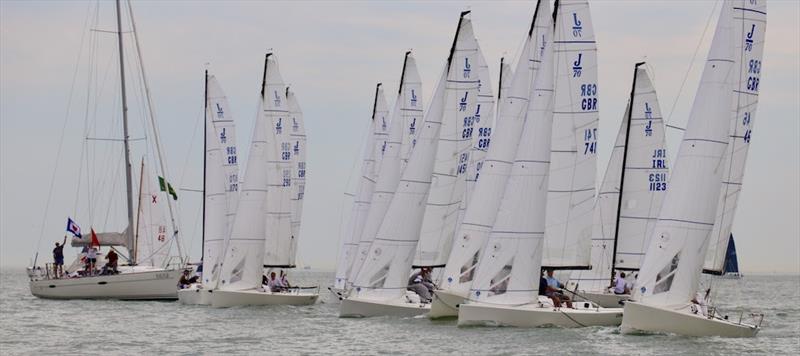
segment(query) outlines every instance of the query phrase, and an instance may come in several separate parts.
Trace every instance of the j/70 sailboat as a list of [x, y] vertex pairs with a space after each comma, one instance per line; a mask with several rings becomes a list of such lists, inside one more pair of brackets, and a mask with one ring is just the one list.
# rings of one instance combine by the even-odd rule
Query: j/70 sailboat
[[[32, 275], [29, 285], [32, 294], [38, 297], [60, 299], [84, 298], [88, 299], [109, 298], [132, 300], [141, 299], [177, 299], [175, 286], [181, 273], [182, 257], [177, 267], [169, 264], [168, 256], [171, 245], [176, 243], [180, 255], [180, 242], [173, 214], [172, 202], [165, 195], [150, 191], [147, 184], [144, 163], [142, 167], [142, 184], [140, 184], [140, 208], [138, 214], [139, 225], [135, 223], [134, 212], [133, 185], [127, 101], [121, 3], [117, 0], [115, 4], [121, 93], [122, 120], [125, 164], [127, 215], [127, 228], [121, 233], [101, 233], [94, 236], [81, 235], [73, 238], [73, 246], [93, 245], [98, 246], [124, 247], [128, 250], [127, 265], [118, 266], [116, 273], [100, 273], [95, 270], [87, 270], [82, 276], [78, 271], [82, 266], [80, 260], [73, 264], [74, 270], [68, 268], [65, 272], [73, 278], [61, 278], [56, 274]], [[135, 46], [141, 70], [141, 80], [144, 85], [147, 105], [161, 173], [165, 176], [165, 164], [162, 158], [158, 132], [155, 122], [153, 107], [140, 49], [131, 5], [129, 2], [127, 8], [135, 40]], [[160, 202], [166, 201], [171, 220], [172, 233], [168, 235], [166, 223], [159, 215], [163, 213]]]

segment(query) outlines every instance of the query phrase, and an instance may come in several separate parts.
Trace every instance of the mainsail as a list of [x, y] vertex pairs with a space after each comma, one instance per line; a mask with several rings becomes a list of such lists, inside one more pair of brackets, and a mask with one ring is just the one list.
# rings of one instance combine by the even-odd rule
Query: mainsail
[[492, 141], [481, 169], [481, 178], [477, 181], [470, 203], [467, 207], [461, 224], [457, 231], [448, 260], [444, 269], [442, 288], [457, 291], [466, 294], [472, 282], [481, 252], [494, 221], [518, 145], [525, 120], [524, 113], [527, 107], [535, 76], [540, 64], [542, 51], [539, 46], [547, 42], [547, 35], [550, 30], [549, 2], [545, 1], [538, 1], [530, 29], [526, 35], [525, 43], [519, 57], [506, 101], [500, 103], [500, 109], [492, 137]]
[[577, 269], [590, 267], [592, 215], [594, 205], [598, 130], [598, 73], [597, 50], [588, 1], [584, 0], [566, 0], [559, 3], [554, 33], [555, 96], [550, 171], [550, 182], [547, 200], [543, 266], [550, 268]]
[[389, 134], [385, 149], [382, 148], [383, 157], [377, 169], [378, 174], [363, 230], [359, 235], [353, 235], [354, 241], [358, 244], [357, 251], [351, 263], [347, 277], [350, 282], [354, 279], [368, 255], [369, 248], [379, 229], [398, 186], [405, 164], [421, 130], [422, 125], [423, 105], [421, 80], [418, 73], [415, 60], [411, 52], [406, 52], [403, 65], [398, 93], [391, 116]]
[[704, 267], [705, 272], [716, 274], [722, 273], [730, 234], [743, 181], [744, 172], [758, 104], [758, 95], [767, 20], [766, 9], [766, 1], [750, 1], [738, 0], [732, 2], [733, 12], [733, 40], [735, 44], [733, 75], [734, 80], [732, 109], [730, 126], [729, 143], [723, 159], [722, 191], [720, 194], [714, 228], [711, 233], [709, 248]]
[[306, 137], [304, 119], [296, 94], [287, 87], [286, 94], [289, 111], [289, 117], [291, 121], [291, 134], [290, 134], [292, 149], [292, 179], [291, 184], [292, 188], [291, 199], [291, 232], [296, 242], [299, 238], [299, 233], [302, 219], [305, 185], [307, 168], [306, 167]]
[[571, 280], [582, 290], [601, 291], [610, 285], [614, 269], [638, 270], [649, 242], [648, 238], [658, 216], [667, 187], [668, 172], [664, 124], [654, 87], [643, 64], [639, 63], [635, 67], [631, 96], [617, 136], [595, 206], [591, 256], [592, 267], [591, 271], [573, 271]]
[[729, 142], [730, 116], [734, 67], [733, 5], [726, 0], [722, 7], [718, 23], [687, 125], [670, 178], [669, 186], [642, 265], [634, 292], [634, 299], [647, 304], [669, 307], [682, 307], [695, 297], [711, 231], [714, 225], [723, 172], [722, 161]]
[[218, 274], [226, 238], [230, 233], [235, 216], [238, 194], [238, 157], [236, 144], [235, 125], [229, 109], [229, 104], [225, 95], [215, 76], [206, 74], [206, 113], [205, 136], [204, 181], [203, 256], [202, 260], [204, 264], [203, 283], [210, 286]]

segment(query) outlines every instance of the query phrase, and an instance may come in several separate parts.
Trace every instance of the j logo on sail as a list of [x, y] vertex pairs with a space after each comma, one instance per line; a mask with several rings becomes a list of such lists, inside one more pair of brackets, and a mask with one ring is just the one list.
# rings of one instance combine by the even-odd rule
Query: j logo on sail
[[465, 91], [465, 96], [460, 100], [459, 107], [459, 111], [464, 111], [466, 110], [467, 102], [468, 92]]
[[474, 116], [475, 122], [478, 123], [480, 122], [480, 110], [481, 104], [477, 104], [476, 107], [476, 112]]
[[387, 130], [387, 124], [384, 116], [382, 116], [381, 119], [382, 122], [381, 127], [384, 132]]
[[277, 92], [278, 91], [274, 91], [274, 102], [276, 106], [281, 106], [281, 99]]
[[217, 104], [216, 102], [217, 111], [217, 115], [219, 119], [222, 119], [223, 117], [223, 110], [218, 102]]
[[223, 126], [222, 131], [219, 136], [220, 136], [220, 142], [224, 144], [224, 142], [225, 144], [227, 139], [226, 134], [226, 127], [225, 129]]
[[645, 132], [645, 136], [648, 137], [652, 136], [652, 121], [648, 121], [648, 122], [645, 127], [644, 132]]
[[276, 134], [281, 134], [282, 132], [282, 118], [279, 118], [278, 121], [275, 126]]
[[299, 125], [295, 118], [292, 118], [293, 123], [292, 128], [293, 128], [293, 132], [297, 132], [299, 128]]
[[410, 135], [414, 135], [415, 134], [415, 130], [416, 118], [413, 118], [412, 122], [409, 127], [409, 133]]
[[413, 88], [411, 91], [411, 98], [410, 103], [411, 107], [416, 107], [417, 103], [417, 97]]
[[574, 37], [581, 37], [582, 35], [582, 24], [581, 20], [578, 19], [577, 14], [578, 13], [573, 13], [573, 19], [574, 23], [572, 28]]
[[294, 144], [293, 150], [295, 155], [299, 155], [300, 152], [299, 141], [296, 141], [295, 146]]
[[465, 62], [463, 72], [463, 78], [467, 79], [470, 78], [471, 66], [469, 63], [468, 57], [465, 57]]
[[573, 63], [573, 77], [580, 77], [582, 72], [582, 67], [581, 63], [582, 57], [582, 53], [578, 53], [578, 57], [577, 58]]
[[753, 40], [753, 36], [755, 31], [755, 24], [752, 24], [751, 30], [746, 35], [744, 46], [744, 50], [747, 51], [752, 51]]
[[542, 36], [540, 50], [540, 56], [543, 56], [544, 54], [545, 47], [547, 42], [544, 33]]

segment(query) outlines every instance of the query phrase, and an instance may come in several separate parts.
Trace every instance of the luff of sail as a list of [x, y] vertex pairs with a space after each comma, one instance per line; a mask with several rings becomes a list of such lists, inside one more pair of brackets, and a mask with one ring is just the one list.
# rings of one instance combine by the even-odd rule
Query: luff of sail
[[[612, 264], [615, 269], [638, 270], [649, 241], [649, 234], [654, 226], [667, 188], [668, 170], [664, 124], [655, 90], [645, 68], [642, 62], [636, 66], [631, 97], [620, 127], [607, 169], [598, 194], [594, 212], [591, 259], [592, 270], [588, 271], [573, 271], [571, 280], [583, 291], [603, 291], [610, 285], [613, 277]], [[621, 181], [625, 174], [624, 185]]]
[[[423, 208], [428, 198], [433, 173], [438, 160], [442, 143], [440, 135], [444, 132], [445, 137], [450, 136], [459, 128], [458, 116], [450, 113], [458, 112], [463, 93], [473, 86], [471, 83], [462, 83], [463, 69], [459, 64], [467, 63], [467, 58], [475, 60], [475, 42], [471, 32], [471, 21], [465, 17], [469, 12], [462, 12], [459, 22], [450, 55], [438, 83], [430, 108], [426, 114], [422, 130], [406, 167], [403, 171], [397, 190], [389, 205], [386, 215], [375, 238], [370, 247], [368, 256], [361, 268], [354, 282], [356, 296], [368, 296], [375, 299], [384, 300], [399, 298], [404, 295], [425, 212]], [[443, 123], [444, 117], [454, 122]]]
[[358, 245], [356, 254], [349, 269], [348, 280], [353, 281], [367, 257], [370, 245], [375, 237], [398, 186], [408, 155], [415, 144], [422, 127], [424, 105], [422, 97], [422, 87], [415, 60], [411, 52], [406, 52], [402, 69], [399, 89], [390, 121], [389, 135], [378, 170], [378, 175], [362, 234], [356, 237]]
[[723, 5], [700, 82], [690, 114], [687, 127], [670, 177], [669, 186], [642, 265], [634, 292], [634, 299], [643, 303], [670, 308], [682, 308], [695, 297], [711, 231], [713, 227], [721, 185], [722, 173], [722, 159], [728, 144], [728, 136], [730, 125], [730, 105], [732, 98], [732, 75], [735, 64], [733, 50], [732, 6], [727, 0]]
[[266, 218], [267, 234], [265, 240], [263, 265], [267, 267], [276, 267], [291, 268], [295, 266], [297, 239], [292, 233], [291, 225], [292, 211], [292, 188], [291, 184], [292, 170], [292, 144], [288, 105], [286, 97], [286, 87], [280, 73], [276, 56], [273, 55], [267, 58], [268, 62], [265, 82], [264, 99], [267, 105], [262, 108], [264, 116], [268, 118], [276, 143], [273, 151], [268, 151], [267, 159], [268, 167], [267, 204]]
[[550, 25], [549, 2], [539, 1], [535, 10], [530, 29], [526, 35], [525, 43], [518, 59], [506, 101], [501, 103], [493, 134], [493, 142], [488, 151], [481, 170], [481, 178], [477, 181], [471, 203], [466, 208], [463, 220], [457, 231], [448, 260], [444, 269], [441, 288], [466, 295], [474, 277], [480, 254], [495, 218], [502, 194], [521, 135], [525, 119], [524, 113], [527, 107], [535, 76], [540, 64], [541, 50], [539, 46], [545, 42]]
[[720, 194], [714, 228], [711, 234], [709, 249], [704, 266], [704, 271], [714, 274], [724, 273], [724, 261], [739, 196], [741, 191], [748, 152], [757, 111], [759, 86], [767, 21], [766, 0], [758, 1], [737, 0], [732, 3], [734, 16], [733, 31], [735, 47], [734, 86], [729, 144], [723, 159], [722, 191]]
[[[536, 299], [540, 268], [545, 225], [545, 209], [548, 187], [550, 144], [553, 116], [553, 43], [546, 43], [541, 65], [534, 81], [535, 85], [526, 112], [526, 117], [521, 137], [498, 211], [477, 269], [475, 279], [470, 289], [470, 299], [497, 304], [513, 305], [530, 302]], [[544, 38], [550, 38], [552, 33], [546, 33]]]
[[597, 48], [588, 1], [584, 0], [560, 0], [554, 32], [555, 95], [549, 187], [543, 260], [542, 265], [546, 267], [572, 269], [589, 268], [591, 244], [592, 214], [594, 205], [597, 149], [597, 140], [599, 117]]
[[207, 75], [206, 106], [205, 158], [204, 181], [204, 218], [203, 261], [204, 265], [203, 284], [212, 286], [219, 271], [219, 265], [224, 251], [225, 239], [229, 236], [235, 217], [238, 193], [238, 156], [236, 144], [235, 124], [231, 115], [227, 99], [219, 83], [214, 75]]
[[362, 155], [359, 177], [347, 227], [344, 233], [335, 279], [334, 288], [341, 290], [347, 288], [349, 275], [358, 251], [359, 237], [363, 231], [369, 209], [377, 178], [376, 153], [382, 157], [386, 147], [383, 142], [386, 136], [388, 120], [387, 115], [387, 106], [383, 90], [382, 84], [378, 83], [376, 87], [369, 127]]

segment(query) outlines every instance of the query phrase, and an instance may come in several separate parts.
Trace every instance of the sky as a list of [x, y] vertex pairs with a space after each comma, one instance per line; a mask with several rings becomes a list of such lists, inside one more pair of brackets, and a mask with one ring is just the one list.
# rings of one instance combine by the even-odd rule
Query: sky
[[[490, 66], [493, 87], [497, 85], [500, 58], [515, 62], [534, 11], [535, 1], [290, 1], [134, 1], [133, 6], [170, 180], [180, 189], [202, 188], [202, 156], [203, 70], [208, 69], [216, 75], [227, 95], [237, 127], [240, 162], [245, 162], [257, 107], [265, 52], [272, 50], [277, 55], [284, 80], [297, 95], [305, 115], [308, 143], [306, 200], [298, 254], [299, 264], [327, 270], [335, 269], [344, 196], [370, 119], [375, 83], [383, 82], [388, 95], [397, 90], [404, 52], [413, 49], [423, 82], [426, 104], [446, 59], [460, 12], [469, 9], [477, 39]], [[125, 226], [123, 183], [85, 188], [86, 177], [121, 171], [121, 142], [91, 141], [92, 149], [84, 150], [84, 137], [121, 138], [115, 35], [104, 31], [114, 31], [113, 4], [84, 1], [0, 1], [0, 267], [17, 268], [30, 264], [37, 250], [49, 262], [53, 242], [62, 238], [67, 215], [76, 218], [83, 228], [121, 229]], [[740, 266], [744, 273], [800, 273], [800, 40], [800, 1], [771, 0], [768, 5], [768, 23], [758, 112], [734, 227]], [[646, 59], [668, 124], [685, 126], [716, 19], [717, 1], [602, 1], [590, 2], [598, 45], [600, 114], [598, 181], [602, 176], [626, 104], [634, 63]], [[198, 194], [181, 189], [177, 207], [184, 248], [195, 261], [200, 255], [200, 199]], [[141, 86], [131, 79], [132, 138], [145, 138]], [[133, 142], [135, 167], [143, 155], [154, 154], [142, 141]], [[668, 148], [673, 155], [678, 148], [680, 132], [668, 132]]]

